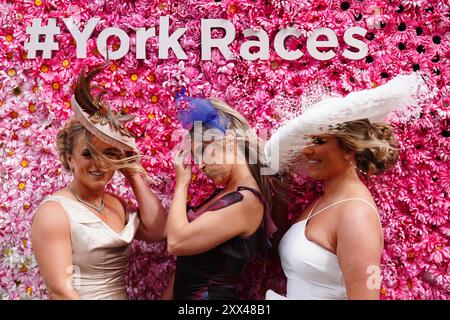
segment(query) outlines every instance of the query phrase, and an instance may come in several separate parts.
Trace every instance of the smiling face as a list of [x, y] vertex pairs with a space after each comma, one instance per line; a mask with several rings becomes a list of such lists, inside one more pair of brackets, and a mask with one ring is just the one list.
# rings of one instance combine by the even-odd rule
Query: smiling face
[[319, 135], [311, 137], [311, 144], [304, 148], [302, 154], [307, 159], [307, 169], [308, 175], [312, 178], [320, 180], [327, 180], [343, 172], [349, 168], [349, 163], [352, 159], [353, 155], [352, 153], [343, 149], [339, 144], [337, 138], [329, 135]]
[[[87, 145], [83, 136], [77, 136], [72, 153], [67, 155], [67, 160], [73, 171], [74, 178], [86, 188], [92, 190], [103, 190], [114, 174], [115, 170], [111, 169], [107, 171], [102, 171], [93, 159], [93, 156]], [[100, 153], [111, 159], [116, 160], [120, 159], [121, 155], [120, 151], [103, 142], [94, 136], [91, 143]]]

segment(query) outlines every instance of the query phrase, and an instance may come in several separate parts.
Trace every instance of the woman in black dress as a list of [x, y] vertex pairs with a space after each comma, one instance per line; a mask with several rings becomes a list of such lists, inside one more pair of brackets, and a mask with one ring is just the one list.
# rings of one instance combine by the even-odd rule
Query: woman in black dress
[[[190, 132], [191, 140], [189, 145], [175, 155], [175, 163], [177, 174], [176, 188], [172, 206], [169, 211], [167, 230], [168, 234], [168, 252], [177, 256], [176, 273], [174, 283], [174, 299], [222, 300], [227, 299], [239, 299], [236, 289], [237, 282], [246, 264], [251, 258], [264, 253], [268, 242], [268, 238], [276, 229], [270, 217], [271, 195], [268, 176], [261, 175], [264, 166], [261, 161], [258, 146], [258, 139], [243, 116], [220, 100], [194, 99], [182, 96], [177, 102], [188, 102], [188, 110], [180, 112], [180, 118], [185, 128], [191, 128]], [[193, 154], [201, 170], [218, 185], [224, 186], [218, 189], [200, 206], [189, 209], [186, 215], [186, 201], [188, 188], [191, 181], [191, 167], [185, 160], [186, 154]], [[202, 121], [197, 124], [191, 127], [195, 121]]]

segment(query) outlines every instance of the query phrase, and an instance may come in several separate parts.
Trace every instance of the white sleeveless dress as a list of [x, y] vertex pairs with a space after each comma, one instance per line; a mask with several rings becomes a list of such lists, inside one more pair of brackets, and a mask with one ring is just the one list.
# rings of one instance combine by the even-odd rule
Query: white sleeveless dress
[[266, 299], [269, 300], [344, 300], [348, 299], [342, 273], [339, 264], [337, 256], [321, 246], [313, 242], [308, 240], [305, 234], [305, 228], [308, 221], [314, 216], [335, 205], [346, 201], [355, 200], [363, 201], [372, 207], [378, 216], [377, 210], [374, 206], [364, 199], [358, 198], [350, 198], [334, 203], [311, 216], [317, 202], [312, 209], [306, 219], [293, 224], [283, 237], [279, 245], [279, 252], [282, 266], [287, 279], [287, 291], [285, 297], [271, 290], [266, 291]]
[[45, 197], [41, 204], [50, 201], [55, 201], [63, 207], [70, 221], [72, 250], [73, 271], [72, 286], [82, 299], [91, 300], [128, 300], [124, 279], [129, 263], [129, 258], [131, 251], [131, 243], [137, 231], [139, 224], [139, 218], [136, 212], [128, 215], [128, 220], [122, 232], [115, 232], [103, 221], [78, 201], [62, 196], [54, 195]]

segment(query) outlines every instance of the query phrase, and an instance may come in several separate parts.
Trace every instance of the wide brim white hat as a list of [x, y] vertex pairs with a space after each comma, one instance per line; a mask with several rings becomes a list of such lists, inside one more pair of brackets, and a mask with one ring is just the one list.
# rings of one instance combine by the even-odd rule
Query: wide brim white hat
[[301, 115], [288, 121], [275, 131], [265, 145], [264, 152], [266, 160], [272, 167], [277, 166], [281, 172], [289, 170], [293, 160], [299, 155], [308, 142], [308, 137], [315, 134], [324, 134], [331, 131], [334, 126], [345, 122], [366, 119], [372, 122], [386, 121], [392, 112], [400, 113], [405, 111], [412, 106], [417, 106], [416, 94], [423, 85], [423, 80], [419, 74], [414, 73], [407, 75], [399, 75], [385, 84], [372, 89], [368, 89], [351, 93], [344, 97], [335, 97], [322, 100], [303, 111]]

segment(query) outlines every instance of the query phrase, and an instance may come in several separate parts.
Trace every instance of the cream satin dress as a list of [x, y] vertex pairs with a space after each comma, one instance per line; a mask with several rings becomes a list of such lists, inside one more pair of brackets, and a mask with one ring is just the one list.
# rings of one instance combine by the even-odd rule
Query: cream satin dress
[[72, 250], [73, 271], [72, 286], [82, 299], [91, 300], [113, 300], [128, 299], [124, 279], [129, 263], [129, 258], [131, 251], [131, 243], [137, 231], [139, 224], [139, 218], [136, 212], [128, 215], [127, 223], [121, 232], [116, 232], [78, 201], [62, 196], [53, 195], [45, 198], [42, 203], [49, 201], [55, 201], [63, 207], [70, 221]]

